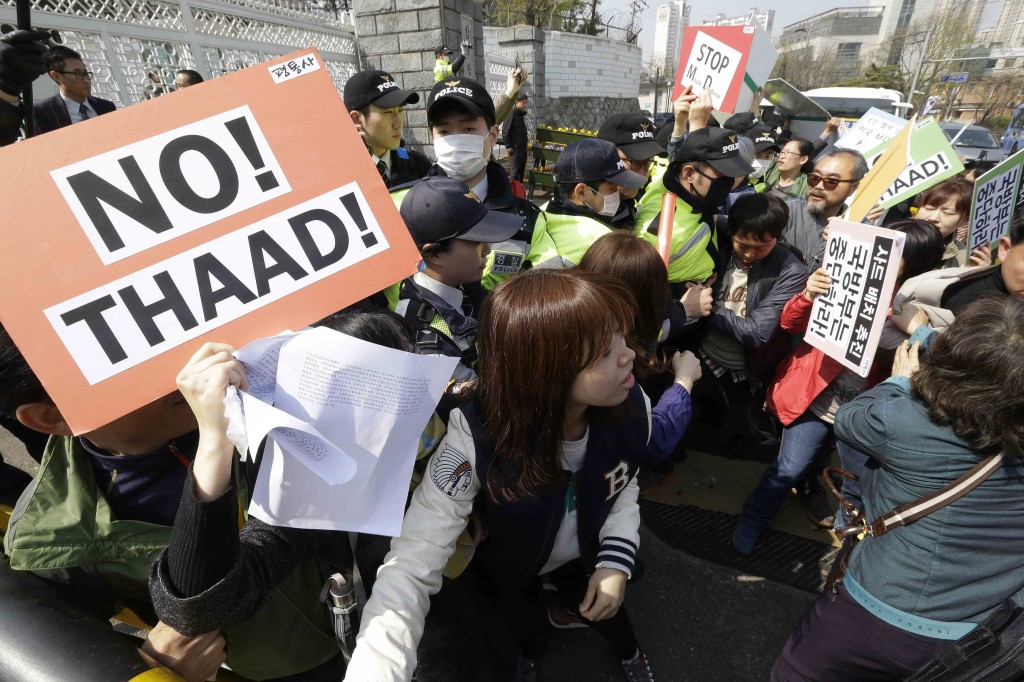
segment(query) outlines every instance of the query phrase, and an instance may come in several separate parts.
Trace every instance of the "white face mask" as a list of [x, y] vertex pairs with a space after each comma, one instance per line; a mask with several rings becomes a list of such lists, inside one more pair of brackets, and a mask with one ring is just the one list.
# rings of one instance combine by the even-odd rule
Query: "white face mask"
[[760, 178], [764, 176], [769, 166], [765, 160], [755, 159], [751, 164], [754, 170], [749, 176], [751, 178]]
[[597, 210], [596, 212], [603, 216], [614, 217], [619, 209], [620, 203], [620, 195], [617, 189], [612, 191], [612, 192], [606, 195], [600, 193], [596, 191], [594, 193], [603, 198], [602, 208]]
[[489, 154], [489, 149], [485, 149], [488, 135], [456, 134], [434, 138], [434, 149], [438, 165], [448, 176], [464, 181], [471, 179], [487, 166]]

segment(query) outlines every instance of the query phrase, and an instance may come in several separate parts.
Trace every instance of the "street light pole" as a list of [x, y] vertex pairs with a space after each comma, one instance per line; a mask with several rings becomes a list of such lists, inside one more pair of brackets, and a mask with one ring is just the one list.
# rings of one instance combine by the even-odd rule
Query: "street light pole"
[[929, 44], [935, 28], [929, 28], [926, 33], [922, 53], [914, 73], [907, 101], [912, 105], [920, 75], [924, 64], [927, 58]]

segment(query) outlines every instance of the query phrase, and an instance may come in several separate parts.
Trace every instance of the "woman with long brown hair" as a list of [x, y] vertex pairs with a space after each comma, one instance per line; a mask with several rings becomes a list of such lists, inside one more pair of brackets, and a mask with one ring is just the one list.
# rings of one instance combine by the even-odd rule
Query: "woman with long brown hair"
[[650, 437], [650, 404], [634, 378], [631, 334], [635, 301], [624, 285], [610, 277], [589, 272], [536, 269], [501, 283], [484, 306], [480, 317], [478, 380], [463, 391], [466, 400], [452, 412], [447, 435], [429, 462], [424, 480], [414, 493], [403, 527], [378, 575], [346, 680], [411, 679], [430, 595], [440, 588], [442, 570], [475, 505], [483, 510], [489, 535], [478, 547], [474, 563], [486, 594], [520, 645], [518, 671], [524, 678], [545, 651], [548, 628], [541, 597], [541, 576], [545, 576], [578, 607], [580, 618], [614, 646], [629, 680], [653, 680], [649, 664], [637, 643], [622, 603], [638, 550], [640, 520], [635, 476]]

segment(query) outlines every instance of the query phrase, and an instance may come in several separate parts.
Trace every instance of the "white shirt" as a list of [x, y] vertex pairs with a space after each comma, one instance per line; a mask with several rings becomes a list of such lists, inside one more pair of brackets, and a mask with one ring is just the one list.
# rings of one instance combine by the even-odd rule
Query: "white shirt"
[[[539, 573], [542, 575], [548, 573], [573, 560], [580, 557], [578, 533], [575, 475], [574, 480], [567, 491], [566, 495], [564, 515], [557, 532], [552, 550], [546, 563]], [[562, 469], [574, 475], [583, 469], [589, 435], [589, 426], [582, 439], [575, 441], [563, 441], [560, 460]]]
[[72, 100], [61, 93], [61, 97], [68, 111], [72, 124], [82, 121], [81, 108], [83, 106], [89, 111], [89, 118], [94, 118], [98, 115], [87, 99], [80, 104]]
[[486, 199], [489, 188], [489, 182], [486, 170], [481, 181], [470, 188], [474, 194], [481, 202]]

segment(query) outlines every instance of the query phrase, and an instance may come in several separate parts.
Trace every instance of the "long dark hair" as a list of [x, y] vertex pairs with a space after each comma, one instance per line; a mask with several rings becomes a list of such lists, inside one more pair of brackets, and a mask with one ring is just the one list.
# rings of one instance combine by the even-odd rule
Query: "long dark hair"
[[651, 350], [658, 342], [666, 314], [669, 294], [667, 268], [654, 246], [626, 231], [613, 231], [601, 237], [590, 246], [576, 268], [582, 270], [607, 274], [626, 284], [636, 300], [633, 332], [639, 349], [637, 364], [648, 371], [657, 371], [663, 368]]
[[569, 395], [576, 375], [605, 354], [617, 332], [630, 340], [636, 303], [626, 285], [607, 275], [577, 270], [534, 269], [501, 283], [481, 309], [477, 340], [479, 355], [476, 380], [463, 389], [466, 396], [475, 398], [480, 406], [484, 437], [494, 445], [494, 459], [485, 484], [493, 499], [506, 502], [536, 496], [542, 489], [558, 482], [563, 474], [559, 461]]
[[945, 247], [944, 238], [936, 226], [926, 221], [913, 219], [911, 220], [899, 221], [888, 226], [891, 229], [904, 233], [906, 236], [902, 254], [903, 268], [898, 280], [898, 284], [924, 273], [938, 268], [941, 263]]
[[1020, 457], [1024, 452], [1024, 358], [1024, 302], [1010, 296], [995, 294], [978, 300], [963, 308], [952, 325], [939, 335], [933, 347], [911, 379], [911, 389], [926, 403], [932, 422], [951, 426], [955, 433], [980, 451], [1000, 450], [1009, 456]]

